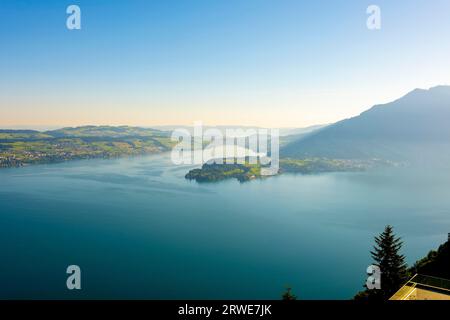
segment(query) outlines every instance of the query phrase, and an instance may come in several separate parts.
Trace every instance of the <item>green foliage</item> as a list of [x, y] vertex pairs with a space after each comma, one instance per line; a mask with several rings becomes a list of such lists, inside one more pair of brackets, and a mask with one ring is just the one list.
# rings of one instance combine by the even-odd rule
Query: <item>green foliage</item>
[[284, 292], [282, 296], [282, 300], [288, 301], [297, 300], [297, 296], [292, 293], [292, 288], [288, 287], [285, 292]]
[[374, 260], [374, 264], [380, 267], [382, 273], [381, 280], [382, 288], [380, 292], [384, 298], [388, 298], [400, 288], [407, 279], [405, 257], [399, 253], [403, 243], [400, 238], [396, 238], [393, 232], [393, 228], [388, 225], [380, 236], [375, 238], [376, 244], [373, 251], [371, 251], [371, 255]]
[[437, 277], [441, 278], [450, 279], [450, 243], [446, 242], [439, 247], [437, 251], [433, 250], [430, 251], [427, 256], [418, 261], [408, 270], [411, 275], [420, 274]]
[[404, 255], [399, 254], [403, 244], [400, 238], [396, 237], [391, 226], [388, 225], [383, 232], [377, 237], [375, 237], [375, 245], [372, 251], [370, 252], [373, 260], [373, 264], [379, 267], [381, 271], [381, 289], [366, 290], [366, 291], [358, 293], [355, 297], [356, 300], [360, 300], [364, 299], [371, 300], [378, 300], [383, 301], [387, 300], [404, 284], [407, 279], [407, 268]]
[[255, 164], [250, 164], [248, 157], [243, 164], [234, 163], [230, 163], [230, 160], [224, 159], [224, 163], [220, 164], [215, 162], [211, 163], [205, 163], [201, 169], [194, 169], [190, 171], [186, 174], [185, 178], [191, 180], [195, 180], [198, 182], [215, 182], [228, 179], [235, 178], [242, 182], [243, 182], [258, 178], [261, 178], [261, 166], [259, 162]]
[[281, 172], [286, 172], [306, 174], [311, 174], [327, 172], [354, 172], [361, 171], [381, 165], [385, 164], [385, 162], [372, 160], [356, 160], [338, 159], [316, 158], [308, 158], [298, 159], [286, 158], [280, 160]]
[[[313, 174], [325, 172], [338, 172], [361, 171], [374, 166], [374, 162], [362, 161], [327, 159], [318, 158], [304, 159], [288, 159], [280, 159], [280, 173], [290, 173]], [[261, 164], [249, 165], [247, 161], [244, 165], [232, 164], [228, 162], [220, 165], [216, 164], [204, 164], [201, 169], [195, 169], [190, 171], [186, 176], [187, 179], [192, 179], [201, 182], [211, 182], [218, 181], [230, 178], [236, 178], [242, 182], [261, 177]]]

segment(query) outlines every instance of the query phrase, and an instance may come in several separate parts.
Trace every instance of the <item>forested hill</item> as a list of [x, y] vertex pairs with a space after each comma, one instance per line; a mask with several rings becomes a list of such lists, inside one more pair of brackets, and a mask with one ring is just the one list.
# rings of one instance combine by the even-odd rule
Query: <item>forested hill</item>
[[0, 167], [10, 167], [21, 166], [30, 164], [58, 162], [77, 159], [100, 158], [108, 158], [129, 155], [156, 153], [170, 150], [172, 143], [168, 132], [144, 128], [124, 126], [117, 127], [109, 126], [83, 126], [42, 132], [30, 130], [0, 130]]
[[431, 276], [442, 278], [450, 280], [450, 244], [447, 240], [447, 242], [440, 246], [437, 251], [430, 251], [428, 255], [424, 258], [418, 261], [411, 269], [412, 273], [416, 273]]

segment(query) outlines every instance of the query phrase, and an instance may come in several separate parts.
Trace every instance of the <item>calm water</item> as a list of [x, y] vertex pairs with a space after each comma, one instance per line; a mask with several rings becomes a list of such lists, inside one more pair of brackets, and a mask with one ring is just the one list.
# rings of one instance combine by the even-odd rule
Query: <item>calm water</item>
[[[360, 290], [365, 278], [365, 269], [370, 263], [369, 251], [375, 235], [382, 231], [386, 224], [392, 224], [405, 241], [404, 253], [410, 263], [445, 241], [450, 228], [450, 178], [448, 173], [435, 175], [428, 172], [383, 171], [374, 173], [328, 174], [311, 176], [287, 175], [243, 184], [233, 181], [203, 185], [183, 179], [188, 167], [172, 166], [168, 154], [130, 159], [77, 161], [69, 163], [0, 170], [0, 298], [225, 298], [278, 299], [287, 284], [291, 286], [299, 297], [305, 299], [348, 299]], [[82, 290], [75, 292], [66, 290], [66, 267], [73, 263], [82, 268]]]

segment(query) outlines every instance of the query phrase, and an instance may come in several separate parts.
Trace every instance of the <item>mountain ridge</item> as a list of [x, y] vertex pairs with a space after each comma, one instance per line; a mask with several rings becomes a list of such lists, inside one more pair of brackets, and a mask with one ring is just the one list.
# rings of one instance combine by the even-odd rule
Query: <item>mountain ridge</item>
[[280, 152], [283, 157], [301, 158], [306, 157], [318, 157], [348, 159], [359, 159], [382, 158], [393, 160], [399, 160], [403, 158], [408, 158], [411, 152], [415, 152], [418, 146], [427, 148], [436, 145], [450, 143], [450, 126], [446, 123], [450, 117], [450, 86], [437, 86], [427, 90], [421, 89], [415, 89], [402, 97], [389, 103], [376, 105], [356, 116], [335, 123], [313, 133], [304, 139], [292, 142], [284, 147]]

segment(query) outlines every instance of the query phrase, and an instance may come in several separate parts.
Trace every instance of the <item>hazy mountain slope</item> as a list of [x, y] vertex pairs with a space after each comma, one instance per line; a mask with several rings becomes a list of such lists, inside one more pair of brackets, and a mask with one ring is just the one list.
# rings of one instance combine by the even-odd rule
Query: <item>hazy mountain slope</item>
[[325, 128], [329, 124], [325, 124], [321, 125], [315, 125], [302, 128], [281, 128], [280, 131], [280, 136], [289, 136], [291, 137], [298, 136], [302, 137], [306, 135], [321, 129]]
[[290, 143], [281, 150], [282, 156], [295, 158], [314, 157], [323, 157], [341, 159], [366, 159], [379, 158], [393, 160], [407, 159], [422, 152], [447, 152], [447, 146], [450, 142], [450, 86], [440, 86], [427, 90], [416, 89], [405, 96], [391, 103], [376, 106], [356, 117], [338, 122], [314, 133], [304, 139]]

